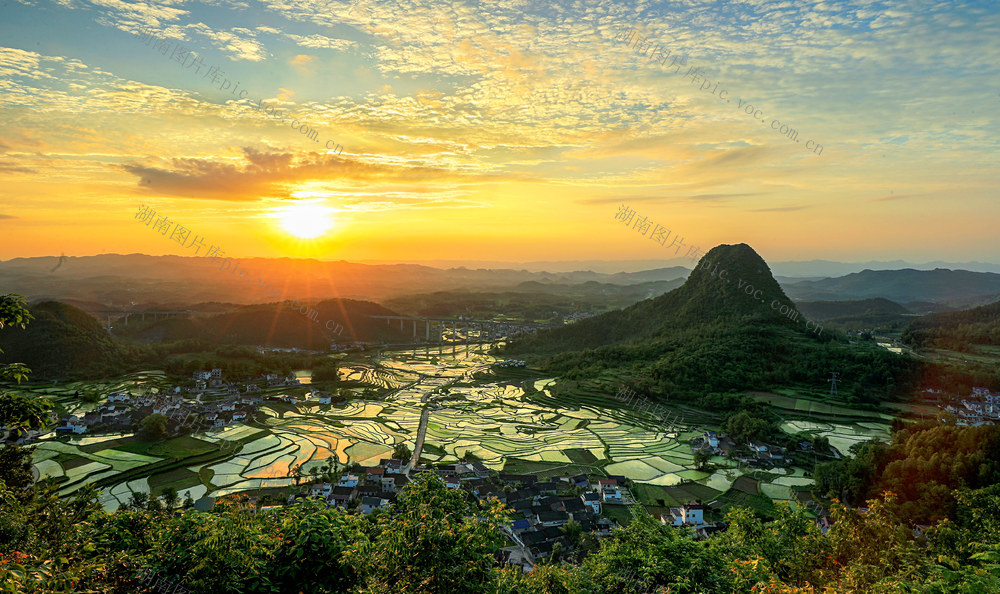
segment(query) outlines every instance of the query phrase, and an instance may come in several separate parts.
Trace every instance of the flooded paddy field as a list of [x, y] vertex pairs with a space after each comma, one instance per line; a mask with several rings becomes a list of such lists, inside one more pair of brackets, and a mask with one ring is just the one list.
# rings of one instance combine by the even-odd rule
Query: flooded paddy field
[[[705, 500], [729, 490], [735, 481], [748, 471], [735, 469], [731, 461], [715, 457], [715, 471], [696, 470], [688, 440], [704, 432], [705, 426], [671, 424], [622, 404], [608, 395], [561, 390], [553, 396], [557, 378], [501, 380], [491, 370], [495, 359], [486, 353], [486, 345], [464, 345], [455, 349], [422, 349], [372, 353], [342, 361], [341, 378], [382, 392], [376, 397], [362, 397], [360, 388], [353, 391], [357, 397], [339, 405], [323, 405], [310, 395], [308, 384], [283, 390], [298, 397], [298, 403], [264, 401], [253, 424], [235, 423], [225, 428], [153, 443], [140, 442], [130, 435], [90, 435], [41, 439], [33, 457], [38, 475], [59, 479], [61, 493], [71, 493], [85, 484], [99, 482], [104, 506], [110, 510], [126, 502], [133, 492], [159, 492], [168, 485], [194, 498], [293, 486], [292, 468], [301, 463], [303, 478], [323, 465], [374, 464], [390, 456], [397, 443], [414, 447], [423, 411], [427, 411], [426, 435], [420, 459], [424, 462], [453, 462], [471, 453], [492, 469], [556, 476], [581, 473], [625, 475], [638, 484], [642, 499], [674, 501], [693, 492]], [[97, 403], [71, 404], [75, 390], [110, 391], [141, 387], [167, 390], [163, 373], [147, 372], [108, 382], [70, 384], [38, 390], [56, 399], [63, 411], [79, 414]], [[878, 415], [861, 424], [812, 423], [799, 419], [789, 420], [781, 427], [790, 433], [805, 431], [825, 434], [841, 452], [857, 441], [887, 434], [888, 427]], [[776, 499], [791, 499], [793, 488], [812, 482], [801, 469], [777, 470], [759, 486], [759, 494]]]

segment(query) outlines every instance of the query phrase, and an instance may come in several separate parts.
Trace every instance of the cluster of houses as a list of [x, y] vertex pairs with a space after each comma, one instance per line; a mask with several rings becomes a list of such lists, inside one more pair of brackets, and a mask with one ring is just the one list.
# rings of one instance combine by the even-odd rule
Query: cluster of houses
[[522, 367], [526, 366], [526, 361], [522, 360], [506, 359], [493, 364], [497, 367], [505, 368]]
[[[616, 476], [591, 480], [585, 475], [543, 482], [534, 474], [507, 474], [492, 475], [486, 466], [478, 462], [447, 464], [430, 469], [419, 465], [412, 470], [417, 473], [429, 470], [438, 474], [447, 489], [464, 489], [480, 502], [495, 498], [514, 511], [516, 519], [504, 531], [514, 546], [508, 547], [509, 561], [530, 569], [536, 561], [550, 555], [557, 542], [564, 551], [573, 551], [573, 545], [560, 528], [572, 520], [579, 525], [582, 531], [607, 536], [617, 523], [601, 516], [603, 504], [625, 503], [623, 493], [625, 477]], [[327, 482], [312, 484], [307, 491], [290, 496], [289, 503], [299, 498], [316, 497], [324, 499], [328, 505], [356, 509], [366, 514], [394, 503], [399, 493], [409, 482], [405, 464], [397, 459], [389, 459], [372, 468], [364, 467], [345, 472], [337, 483]]]
[[[107, 400], [95, 409], [81, 416], [69, 415], [63, 418], [63, 425], [56, 428], [57, 433], [81, 434], [98, 427], [111, 431], [133, 431], [145, 417], [154, 414], [162, 414], [173, 419], [181, 418], [180, 425], [210, 428], [220, 428], [232, 423], [244, 421], [253, 416], [257, 407], [265, 401], [260, 387], [262, 383], [270, 387], [299, 385], [298, 379], [293, 376], [283, 377], [277, 374], [265, 374], [246, 383], [229, 382], [224, 379], [221, 368], [208, 371], [196, 371], [193, 376], [193, 385], [185, 388], [178, 386], [163, 394], [116, 392], [108, 395]], [[204, 404], [201, 399], [207, 395], [214, 400]]]
[[300, 498], [320, 498], [326, 501], [328, 505], [345, 508], [354, 507], [367, 514], [396, 502], [397, 496], [410, 481], [405, 472], [407, 466], [397, 459], [383, 460], [379, 466], [361, 468], [345, 472], [337, 483], [324, 482], [312, 484], [307, 492], [295, 494], [290, 497], [289, 504]]
[[[749, 441], [744, 444], [738, 444], [726, 434], [713, 431], [706, 431], [703, 435], [693, 438], [690, 443], [693, 452], [705, 450], [716, 456], [730, 456], [739, 463], [757, 467], [768, 467], [793, 463], [785, 448], [757, 441]], [[807, 442], [799, 445], [811, 447]]]
[[563, 319], [563, 324], [568, 324], [576, 322], [585, 319], [593, 317], [600, 315], [599, 312], [574, 312], [564, 316]]
[[957, 416], [956, 424], [963, 426], [978, 426], [995, 423], [1000, 420], [1000, 393], [993, 392], [987, 388], [973, 386], [971, 394], [956, 405], [949, 405], [944, 408]]

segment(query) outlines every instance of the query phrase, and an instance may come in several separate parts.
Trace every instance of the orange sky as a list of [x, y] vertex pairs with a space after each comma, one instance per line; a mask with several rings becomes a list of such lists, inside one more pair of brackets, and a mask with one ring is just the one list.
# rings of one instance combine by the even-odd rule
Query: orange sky
[[[141, 203], [228, 255], [359, 260], [555, 260], [674, 259], [677, 255], [613, 219], [622, 202], [704, 252], [720, 243], [748, 242], [768, 260], [994, 260], [999, 253], [1000, 117], [1000, 19], [996, 5], [972, 2], [960, 9], [918, 2], [885, 2], [869, 8], [835, 2], [800, 7], [764, 0], [756, 4], [703, 3], [695, 6], [598, 2], [586, 11], [522, 2], [514, 12], [483, 3], [335, 4], [310, 0], [267, 2], [253, 12], [202, 4], [166, 5], [5, 4], [0, 15], [0, 257], [125, 253], [195, 255], [195, 248], [182, 245], [134, 219]], [[302, 241], [273, 212], [306, 201], [319, 209], [308, 218], [328, 218], [328, 232]], [[620, 39], [623, 25], [657, 44], [650, 49]], [[204, 72], [185, 66], [177, 45], [203, 59]], [[253, 109], [260, 99], [290, 116], [284, 121]], [[791, 140], [774, 129], [786, 122], [800, 132]], [[671, 69], [667, 54], [687, 62]], [[316, 129], [315, 140], [293, 127]]]

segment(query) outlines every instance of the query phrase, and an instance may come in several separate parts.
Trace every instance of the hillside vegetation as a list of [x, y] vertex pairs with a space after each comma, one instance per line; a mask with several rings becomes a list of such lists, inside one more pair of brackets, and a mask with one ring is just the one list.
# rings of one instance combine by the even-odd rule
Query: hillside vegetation
[[514, 341], [502, 351], [506, 354], [532, 357], [550, 372], [569, 378], [586, 378], [611, 373], [627, 379], [653, 396], [691, 398], [706, 393], [825, 385], [831, 371], [837, 371], [846, 379], [840, 390], [849, 400], [875, 402], [908, 391], [914, 365], [909, 359], [878, 349], [849, 344], [845, 337], [832, 331], [823, 331], [803, 316], [774, 279], [765, 261], [749, 245], [719, 245], [706, 254], [681, 288], [636, 305]]

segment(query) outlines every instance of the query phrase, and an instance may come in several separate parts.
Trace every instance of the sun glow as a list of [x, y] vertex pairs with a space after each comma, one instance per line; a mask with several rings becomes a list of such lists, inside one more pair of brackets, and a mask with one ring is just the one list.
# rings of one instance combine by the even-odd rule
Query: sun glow
[[331, 217], [332, 209], [322, 205], [313, 200], [307, 200], [281, 207], [275, 210], [274, 215], [279, 221], [282, 228], [293, 236], [303, 239], [309, 239], [319, 237], [328, 231], [334, 225]]

